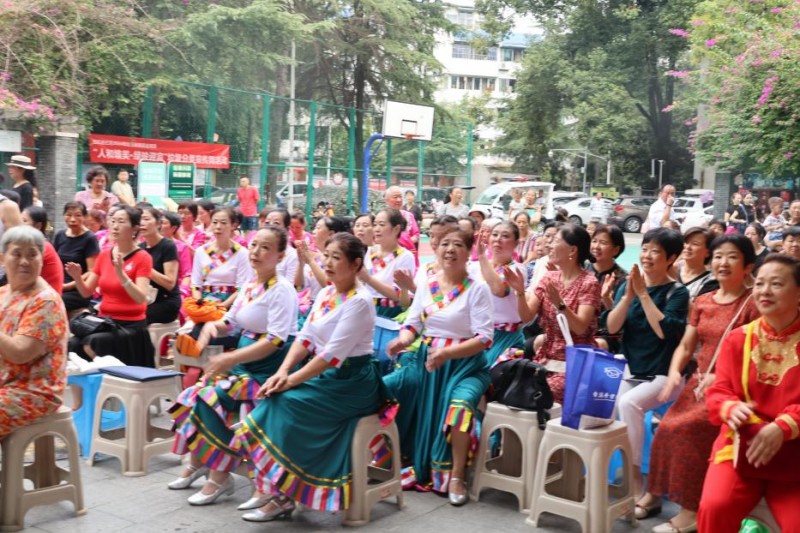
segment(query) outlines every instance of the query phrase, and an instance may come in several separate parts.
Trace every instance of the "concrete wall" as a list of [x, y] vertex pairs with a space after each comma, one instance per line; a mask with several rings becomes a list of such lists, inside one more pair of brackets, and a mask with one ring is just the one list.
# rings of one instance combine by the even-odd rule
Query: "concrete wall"
[[38, 167], [36, 172], [39, 197], [48, 213], [48, 218], [57, 231], [65, 226], [62, 214], [64, 204], [74, 199], [76, 189], [78, 133], [72, 133], [58, 132], [51, 135], [40, 136], [37, 142], [39, 150], [37, 158]]

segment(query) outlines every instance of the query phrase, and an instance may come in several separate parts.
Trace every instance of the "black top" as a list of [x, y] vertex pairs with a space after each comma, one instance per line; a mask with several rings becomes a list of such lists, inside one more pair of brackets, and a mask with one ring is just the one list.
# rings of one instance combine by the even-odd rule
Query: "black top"
[[[146, 243], [141, 243], [140, 248], [144, 249], [151, 255], [153, 262], [153, 269], [160, 273], [165, 274], [164, 265], [167, 261], [179, 261], [176, 244], [170, 239], [162, 238], [156, 245], [151, 248], [147, 247]], [[179, 288], [177, 282], [172, 290], [167, 290], [151, 279], [150, 285], [158, 289], [156, 301], [160, 301], [173, 298], [180, 298]]]
[[[74, 237], [66, 234], [66, 229], [62, 229], [57, 232], [53, 240], [53, 244], [61, 260], [64, 265], [69, 262], [73, 262], [80, 265], [84, 273], [88, 271], [86, 258], [95, 257], [100, 253], [100, 248], [96, 237], [91, 231], [87, 231], [80, 235]], [[65, 284], [74, 281], [65, 270], [64, 280]]]
[[418, 224], [421, 224], [422, 220], [422, 210], [419, 204], [414, 204], [410, 209], [404, 205], [403, 209], [409, 211], [414, 217]]
[[13, 191], [20, 195], [20, 202], [19, 206], [21, 211], [32, 205], [33, 205], [33, 186], [27, 181], [13, 187]]
[[765, 247], [764, 248], [761, 253], [757, 254], [755, 258], [754, 269], [753, 274], [754, 276], [758, 269], [762, 264], [766, 258], [769, 253], [771, 252], [769, 248]]

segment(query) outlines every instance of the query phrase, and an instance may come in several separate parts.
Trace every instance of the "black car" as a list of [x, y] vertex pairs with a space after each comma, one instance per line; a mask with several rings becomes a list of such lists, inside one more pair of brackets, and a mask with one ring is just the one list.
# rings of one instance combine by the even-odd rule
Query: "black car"
[[643, 224], [647, 219], [651, 205], [657, 200], [657, 197], [630, 196], [617, 198], [612, 205], [612, 209], [611, 216], [608, 217], [608, 223], [620, 227], [623, 231], [631, 233], [636, 233], [640, 232]]

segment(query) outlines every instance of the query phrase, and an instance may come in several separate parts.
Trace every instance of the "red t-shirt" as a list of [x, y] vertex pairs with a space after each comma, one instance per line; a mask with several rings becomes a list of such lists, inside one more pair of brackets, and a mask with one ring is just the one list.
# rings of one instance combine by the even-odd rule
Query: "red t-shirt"
[[239, 206], [241, 211], [244, 216], [249, 217], [257, 216], [257, 204], [260, 198], [256, 187], [252, 186], [243, 189], [240, 187], [237, 191], [237, 197], [239, 201]]
[[62, 294], [64, 279], [64, 266], [57, 252], [54, 247], [49, 241], [45, 241], [43, 255], [43, 262], [40, 275], [58, 294]]
[[[98, 277], [98, 289], [102, 296], [99, 310], [99, 314], [116, 320], [131, 321], [137, 321], [146, 319], [146, 303], [138, 304], [129, 296], [115, 272], [111, 257], [112, 249], [103, 250], [98, 256], [93, 271]], [[124, 260], [124, 270], [128, 277], [135, 283], [137, 278], [143, 277], [149, 278], [152, 268], [152, 257], [146, 252], [140, 249]]]

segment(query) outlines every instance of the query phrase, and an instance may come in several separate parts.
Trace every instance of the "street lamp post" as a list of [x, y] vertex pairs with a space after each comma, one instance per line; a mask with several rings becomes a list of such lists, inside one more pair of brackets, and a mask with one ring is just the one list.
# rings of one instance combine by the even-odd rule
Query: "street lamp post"
[[591, 156], [603, 161], [607, 163], [607, 177], [606, 184], [611, 185], [611, 170], [612, 166], [611, 161], [611, 155], [609, 151], [608, 158], [594, 154], [588, 151], [588, 146], [581, 149], [552, 149], [548, 150], [548, 156], [552, 157], [554, 152], [581, 153], [584, 159], [584, 164], [582, 168], [583, 177], [582, 188], [582, 192], [586, 195], [586, 188], [588, 165], [588, 158]]

